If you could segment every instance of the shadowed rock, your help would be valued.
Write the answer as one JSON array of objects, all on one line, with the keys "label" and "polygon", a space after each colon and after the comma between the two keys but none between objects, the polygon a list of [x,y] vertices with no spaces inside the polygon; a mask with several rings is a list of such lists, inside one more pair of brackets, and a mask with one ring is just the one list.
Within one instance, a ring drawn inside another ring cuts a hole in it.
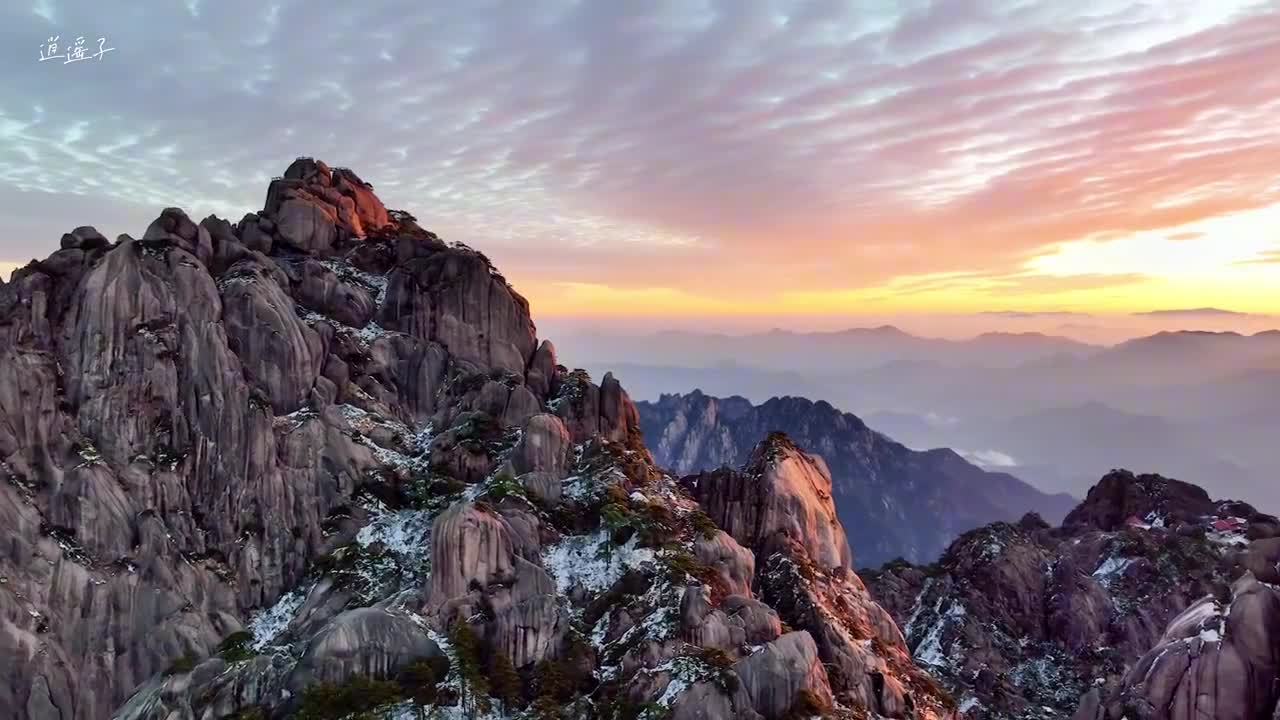
[{"label": "shadowed rock", "polygon": [[[1061,528],[1051,528],[1031,517],[1015,525],[998,523],[966,533],[932,566],[914,566],[897,561],[868,576],[873,593],[901,624],[915,656],[964,703],[991,719],[1018,718],[1041,712],[1084,718],[1167,717],[1168,704],[1179,692],[1215,696],[1218,680],[1182,681],[1194,658],[1218,652],[1216,643],[1170,641],[1170,633],[1186,640],[1184,617],[1203,618],[1231,594],[1230,585],[1250,571],[1274,572],[1275,545],[1266,537],[1275,520],[1242,503],[1210,501],[1201,488],[1158,476],[1115,471],[1103,478]],[[1225,717],[1225,704],[1207,699],[1200,701],[1204,717]],[[1156,698],[1122,706],[1118,705],[1123,682],[1129,695]],[[1195,672],[1217,674],[1206,669],[1217,661],[1206,659]],[[1155,669],[1147,682],[1137,668]]]},{"label": "shadowed rock", "polygon": [[1249,573],[1233,584],[1231,601],[1225,608],[1212,598],[1203,598],[1174,619],[1157,645],[1131,668],[1114,697],[1104,700],[1099,693],[1085,697],[1075,717],[1079,720],[1110,720],[1132,716],[1166,720],[1192,720],[1200,718],[1231,720],[1270,717],[1275,711],[1280,692],[1280,597],[1272,587],[1260,583]]},{"label": "shadowed rock", "polygon": [[354,676],[389,678],[414,661],[423,660],[447,666],[448,659],[420,626],[406,616],[393,614],[379,608],[360,608],[342,614],[335,618],[311,639],[290,680],[291,686],[301,689],[320,681],[340,684]]},{"label": "shadowed rock", "polygon": [[753,708],[762,716],[770,720],[779,720],[789,711],[802,691],[810,692],[827,707],[832,701],[832,695],[813,638],[806,632],[794,632],[786,634],[767,644],[759,651],[735,663],[734,667]]},{"label": "shadowed rock", "polygon": [[716,570],[724,585],[725,593],[751,597],[751,584],[755,574],[755,556],[725,532],[717,530],[711,537],[701,536],[695,540],[693,549],[695,557],[699,562]]}]

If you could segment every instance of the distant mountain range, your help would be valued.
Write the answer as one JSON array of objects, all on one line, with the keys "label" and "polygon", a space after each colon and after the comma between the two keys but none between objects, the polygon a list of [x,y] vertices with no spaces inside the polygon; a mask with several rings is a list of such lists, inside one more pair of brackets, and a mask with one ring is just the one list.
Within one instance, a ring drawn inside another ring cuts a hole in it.
[{"label": "distant mountain range", "polygon": [[738,335],[668,331],[645,334],[606,332],[582,332],[567,337],[560,345],[577,349],[588,363],[624,360],[634,365],[713,367],[728,363],[767,370],[844,375],[858,371],[924,365],[934,368],[1042,369],[1071,370],[1078,374],[1147,371],[1141,378],[1145,384],[1203,379],[1207,371],[1221,374],[1275,366],[1280,357],[1280,330],[1270,330],[1248,335],[1233,332],[1181,331],[1160,332],[1111,346],[1088,344],[1064,337],[1037,333],[992,332],[961,340],[915,336],[891,325],[870,328],[855,328],[834,332],[798,332],[776,329],[767,332]]},{"label": "distant mountain range", "polygon": [[899,556],[914,561],[932,561],[959,533],[996,520],[1012,520],[1031,510],[1058,521],[1076,502],[1068,494],[1048,495],[1006,473],[983,470],[950,449],[915,451],[869,428],[863,421],[824,402],[795,397],[774,398],[757,406],[741,396],[718,398],[696,391],[685,395],[664,395],[657,403],[637,402],[644,439],[660,464],[682,474],[744,464],[753,446],[772,432],[784,432],[805,449],[822,457],[832,474],[834,502],[860,566],[875,566]]},{"label": "distant mountain range", "polygon": [[1082,494],[1098,476],[1117,466],[1141,467],[1198,483],[1218,495],[1238,497],[1260,505],[1280,505],[1280,489],[1270,480],[1280,474],[1280,463],[1269,428],[1280,426],[1280,332],[1163,332],[1107,347],[1036,334],[988,334],[964,341],[919,338],[890,326],[833,333],[774,332],[740,336],[682,333],[610,339],[578,349],[591,372],[619,371],[637,399],[654,400],[663,395],[700,389],[715,396],[740,395],[755,403],[787,395],[821,398],[841,407],[856,408],[865,420],[912,448],[950,447],[989,468],[1008,470],[1045,491]]},{"label": "distant mountain range", "polygon": [[583,333],[569,336],[562,344],[580,349],[586,360],[627,360],[635,364],[670,364],[673,357],[682,365],[711,366],[737,361],[761,368],[799,372],[845,372],[904,361],[944,361],[949,365],[1012,367],[1050,358],[1090,356],[1106,350],[1101,346],[1090,345],[1066,338],[1035,333],[985,333],[964,341],[916,336],[890,325],[871,328],[855,328],[833,332],[797,332],[779,329],[742,335],[672,331],[635,335],[619,333]]}]

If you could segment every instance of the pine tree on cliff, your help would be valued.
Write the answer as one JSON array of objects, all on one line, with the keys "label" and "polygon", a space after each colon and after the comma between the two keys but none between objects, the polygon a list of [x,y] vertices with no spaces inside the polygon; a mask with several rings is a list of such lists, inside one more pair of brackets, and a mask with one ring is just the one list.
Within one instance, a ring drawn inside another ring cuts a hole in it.
[{"label": "pine tree on cliff", "polygon": [[489,677],[492,694],[501,701],[504,714],[508,712],[518,705],[521,699],[522,683],[520,677],[508,656],[505,652],[498,651],[493,654],[490,664]]},{"label": "pine tree on cliff", "polygon": [[[453,647],[460,677],[460,703],[467,717],[474,718],[478,712],[488,712],[487,682],[482,672],[477,639],[471,628],[461,617],[453,625],[450,631],[450,641]],[[468,704],[468,687],[470,691],[471,704]]]}]

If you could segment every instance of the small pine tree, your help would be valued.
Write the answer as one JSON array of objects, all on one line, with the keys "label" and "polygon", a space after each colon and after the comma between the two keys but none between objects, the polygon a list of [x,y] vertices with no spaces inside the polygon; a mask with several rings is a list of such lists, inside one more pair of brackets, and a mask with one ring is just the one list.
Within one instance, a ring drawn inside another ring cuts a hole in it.
[{"label": "small pine tree", "polygon": [[[468,717],[475,717],[476,713],[487,710],[487,683],[484,677],[480,660],[478,640],[469,625],[460,617],[454,623],[450,632],[450,642],[452,643],[461,681],[461,704]],[[468,696],[468,687],[471,691]],[[470,705],[467,704],[470,696]]]},{"label": "small pine tree", "polygon": [[535,669],[535,682],[538,697],[548,697],[558,701],[566,699],[572,694],[572,687],[564,664],[558,661],[548,659],[540,662]]},{"label": "small pine tree", "polygon": [[439,679],[430,661],[426,660],[417,660],[406,667],[401,671],[399,680],[400,684],[414,704],[421,708],[435,704],[437,697],[437,684]]},{"label": "small pine tree", "polygon": [[533,716],[538,720],[559,720],[560,716],[560,704],[551,696],[544,695],[538,697],[533,703],[532,707],[533,711]]},{"label": "small pine tree", "polygon": [[507,654],[501,651],[496,651],[491,657],[489,676],[492,695],[501,701],[504,713],[508,712],[520,703],[523,682]]}]

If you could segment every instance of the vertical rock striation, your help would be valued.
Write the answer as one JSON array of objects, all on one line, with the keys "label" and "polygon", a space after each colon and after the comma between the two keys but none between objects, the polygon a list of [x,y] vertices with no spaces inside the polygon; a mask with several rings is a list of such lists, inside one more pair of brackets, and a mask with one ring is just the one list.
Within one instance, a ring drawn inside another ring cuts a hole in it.
[{"label": "vertical rock striation", "polygon": [[165,209],[140,239],[107,240],[90,227],[75,228],[51,257],[19,269],[0,291],[0,655],[11,660],[0,682],[0,707],[19,720],[282,718],[307,710],[406,713],[433,703],[460,712],[490,691],[504,696],[495,715],[515,716],[529,705],[576,718],[654,717],[773,720],[814,712],[926,719],[953,716],[953,706],[908,659],[900,632],[851,570],[853,555],[832,503],[831,478],[821,461],[777,436],[761,446],[744,472],[709,475],[687,487],[656,466],[640,435],[638,410],[611,373],[596,381],[560,365],[552,343],[538,339],[528,304],[478,251],[443,242],[402,211],[388,210],[355,172],[301,157],[269,186],[263,209],[234,223],[211,216],[196,224],[181,209]]}]

